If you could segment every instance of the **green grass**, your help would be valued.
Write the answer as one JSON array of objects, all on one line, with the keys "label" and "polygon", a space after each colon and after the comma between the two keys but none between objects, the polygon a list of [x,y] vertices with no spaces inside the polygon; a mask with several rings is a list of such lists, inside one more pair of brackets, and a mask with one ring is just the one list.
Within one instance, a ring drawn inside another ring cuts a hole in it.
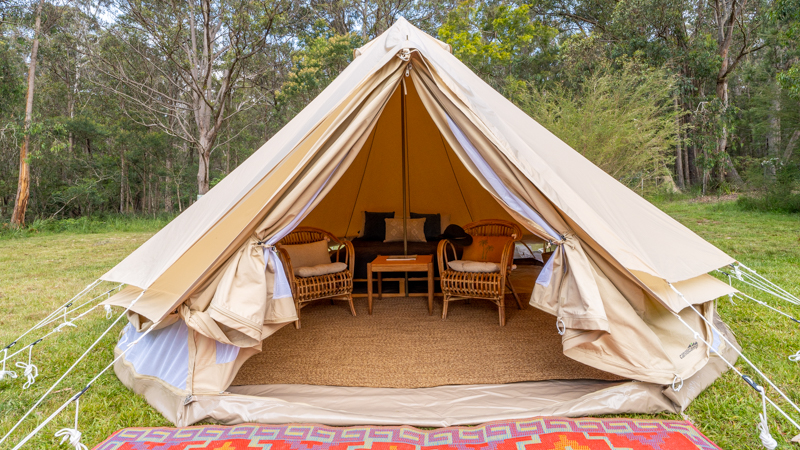
[{"label": "green grass", "polygon": [[[110,268],[141,244],[165,221],[110,219],[87,219],[83,225],[73,223],[68,226],[52,223],[36,232],[0,232],[0,342],[3,346]],[[800,216],[742,210],[735,202],[699,203],[684,199],[668,201],[660,199],[657,205],[719,248],[800,296]],[[800,365],[790,362],[786,357],[800,349],[800,326],[752,302],[738,301],[734,305],[725,299],[719,301],[719,312],[736,335],[745,352],[796,402],[800,402]],[[726,449],[761,449],[755,426],[761,399],[735,374],[727,372],[692,403],[685,413],[703,433]],[[69,329],[53,337],[48,344],[36,346],[33,355],[41,375],[30,389],[23,391],[21,379],[0,381],[0,433],[5,434],[12,425],[109,324],[101,310],[88,315],[76,329]],[[141,398],[126,389],[110,371],[81,400],[80,430],[84,433],[83,442],[91,447],[118,429],[129,426],[170,426],[168,422]],[[12,437],[14,443],[77,391],[112,359],[112,350],[122,325],[117,325],[78,368]],[[52,448],[58,444],[52,433],[72,424],[74,410],[71,406],[29,444],[27,448]],[[774,437],[783,445],[797,433],[775,410],[769,410],[770,426]],[[775,305],[796,317],[800,315],[800,308],[774,300]],[[657,418],[680,419],[677,414],[658,414]],[[736,365],[746,373],[755,374],[740,361]],[[788,411],[785,402],[778,402]]]}]

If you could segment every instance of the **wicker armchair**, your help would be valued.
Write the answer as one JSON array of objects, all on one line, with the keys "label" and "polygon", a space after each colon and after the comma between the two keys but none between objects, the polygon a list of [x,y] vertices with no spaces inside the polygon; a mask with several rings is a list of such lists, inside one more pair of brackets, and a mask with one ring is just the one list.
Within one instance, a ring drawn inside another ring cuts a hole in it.
[{"label": "wicker armchair", "polygon": [[462,272],[451,270],[448,266],[448,262],[457,259],[454,245],[446,240],[440,241],[437,250],[441,289],[444,294],[442,319],[446,319],[449,301],[466,300],[473,298],[490,300],[498,306],[500,325],[505,326],[505,290],[507,286],[515,298],[519,308],[523,306],[508,277],[512,267],[515,241],[522,237],[522,231],[518,225],[505,221],[492,219],[470,223],[464,227],[465,231],[472,236],[508,236],[512,238],[504,247],[501,259],[506,264],[500,264],[500,271],[492,273],[482,273]]},{"label": "wicker armchair", "polygon": [[[345,300],[349,303],[352,314],[356,316],[352,295],[353,287],[354,249],[352,244],[348,241],[341,241],[329,232],[320,229],[308,227],[297,227],[294,231],[282,239],[277,247],[283,260],[287,277],[290,281],[292,293],[295,303],[298,319],[295,323],[296,328],[300,328],[300,309],[310,302],[322,299],[331,298],[331,303],[335,300]],[[331,256],[335,255],[335,262],[343,262],[348,265],[348,269],[338,273],[309,277],[295,277],[294,272],[289,254],[281,245],[305,244],[319,241],[326,240],[337,245],[335,250],[330,251]]]}]

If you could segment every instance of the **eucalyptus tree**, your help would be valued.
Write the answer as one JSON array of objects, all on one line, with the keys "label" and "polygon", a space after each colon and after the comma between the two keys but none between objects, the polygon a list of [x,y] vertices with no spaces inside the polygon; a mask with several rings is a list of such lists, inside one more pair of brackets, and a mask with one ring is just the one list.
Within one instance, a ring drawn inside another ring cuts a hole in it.
[{"label": "eucalyptus tree", "polygon": [[100,83],[108,92],[119,98],[125,113],[136,122],[149,127],[156,127],[182,140],[195,149],[198,157],[197,189],[199,194],[205,194],[210,188],[210,159],[221,130],[232,116],[259,104],[260,99],[252,95],[235,95],[239,92],[254,94],[251,81],[270,67],[255,67],[250,63],[256,55],[291,38],[287,31],[293,19],[294,6],[291,0],[198,0],[165,2],[152,0],[119,0],[114,5],[119,14],[104,30],[102,48],[91,53],[92,67],[102,75]]}]

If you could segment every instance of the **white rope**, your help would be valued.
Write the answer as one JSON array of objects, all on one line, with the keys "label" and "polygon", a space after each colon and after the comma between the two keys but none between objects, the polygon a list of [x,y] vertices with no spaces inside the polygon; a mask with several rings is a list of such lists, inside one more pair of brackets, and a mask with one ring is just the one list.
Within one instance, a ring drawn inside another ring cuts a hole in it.
[{"label": "white rope", "polygon": [[752,279],[757,278],[764,284],[776,291],[779,292],[792,303],[800,305],[800,298],[797,297],[771,281],[759,274],[754,270],[748,267],[740,262],[739,261],[735,269],[741,267],[751,275],[742,272],[742,275],[748,276]]},{"label": "white rope", "polygon": [[[730,265],[735,274],[731,275],[721,270],[718,271],[734,278],[747,285],[767,293],[788,302],[798,305],[800,305],[800,299],[774,283],[759,274],[755,271],[740,263]],[[745,269],[745,273],[741,271],[740,267]]]},{"label": "white rope", "polygon": [[744,284],[771,295],[782,300],[796,305],[800,304],[791,297],[786,296],[774,290],[768,285],[761,283],[756,279],[752,277],[748,277],[745,273],[742,279],[738,280]]},{"label": "white rope", "polygon": [[758,390],[761,394],[762,400],[762,412],[759,416],[759,421],[757,424],[757,428],[762,445],[769,450],[774,450],[778,445],[777,441],[770,434],[767,416],[766,399],[766,395],[765,390],[762,386],[758,386]]},{"label": "white rope", "polygon": [[[61,331],[65,326],[63,323],[53,329],[41,338],[26,346],[7,356],[4,356],[3,361],[4,362],[12,358],[18,354],[22,352],[29,347],[35,345],[44,340],[52,335]],[[83,318],[97,308],[100,305],[96,305],[91,308],[70,320],[69,322],[73,324],[68,326],[78,327],[73,323],[78,320]]]},{"label": "white rope", "polygon": [[15,366],[24,370],[23,374],[27,380],[23,385],[23,389],[27,389],[34,383],[36,378],[38,375],[38,368],[31,363],[32,356],[32,352],[33,344],[28,347],[29,352],[27,364],[21,361],[17,362]]},{"label": "white rope", "polygon": [[789,356],[788,359],[791,361],[796,362],[800,362],[800,350],[799,350],[794,354]]},{"label": "white rope", "polygon": [[3,349],[4,357],[2,363],[2,369],[0,369],[0,380],[7,379],[5,378],[12,379],[18,378],[16,372],[10,370],[6,370],[6,356],[8,351],[8,347]]},{"label": "white rope", "polygon": [[106,319],[109,320],[113,317],[113,310],[111,306],[109,305],[104,305],[104,307],[106,315]]},{"label": "white rope", "polygon": [[[716,356],[723,360],[728,366],[732,370],[753,388],[757,390],[757,386],[751,378],[744,374],[719,352],[715,352]],[[696,331],[687,323],[683,319],[680,315],[674,314],[677,319],[693,333],[695,339],[698,339],[711,349],[712,345],[708,342]],[[781,408],[768,397],[765,396],[767,402],[771,404],[775,408],[793,425],[800,431],[800,425],[793,419]]]},{"label": "white rope", "polygon": [[[18,450],[31,439],[61,412],[73,401],[77,401],[93,384],[97,380],[106,372],[134,346],[153,330],[155,329],[158,324],[154,323],[134,341],[127,345],[125,349],[94,377],[90,381],[85,388],[66,402],[20,441],[12,450]],[[62,429],[59,433],[67,431],[77,433],[77,440],[80,440],[80,432],[77,431],[77,409],[76,412],[75,429]],[[74,445],[71,439],[70,444]],[[7,434],[3,441],[9,435]],[[60,435],[56,432],[56,436]]]},{"label": "white rope", "polygon": [[678,294],[680,298],[684,300],[687,304],[711,329],[717,332],[718,335],[745,361],[765,380],[769,383],[771,387],[777,391],[786,401],[794,407],[796,411],[800,412],[800,408],[782,391],[749,359],[728,340],[723,333],[718,330],[708,319],[695,308],[693,304],[686,299],[684,295],[673,286],[672,283],[668,283],[672,290]]},{"label": "white rope", "polygon": [[102,339],[126,314],[128,310],[135,305],[147,290],[143,290],[129,306],[123,312],[89,347],[67,370],[42,396],[19,420],[0,440],[1,445],[19,426],[44,400],[59,384],[89,353]]},{"label": "white rope", "polygon": [[40,325],[57,316],[61,310],[69,307],[72,303],[86,294],[103,281],[98,279],[88,285],[72,298],[53,311],[35,325],[22,334],[5,347],[9,348],[16,344],[21,339],[34,330],[40,327]]},{"label": "white rope", "polygon": [[[776,391],[798,412],[800,412],[800,408],[781,390],[749,359],[729,340],[725,337],[724,333],[721,332],[690,303],[672,284],[668,282],[669,285],[710,328],[718,334],[720,338],[724,341],[745,361]],[[714,347],[707,342],[694,330],[677,314],[674,315],[694,333],[694,337],[704,342],[710,348]],[[790,418],[789,420],[800,430],[800,426]],[[729,363],[728,364],[741,375],[742,374]],[[770,399],[771,404],[777,408],[777,407]],[[716,352],[720,357],[720,353]],[[789,417],[784,413],[787,418]]]},{"label": "white rope", "polygon": [[566,333],[566,326],[564,322],[561,318],[558,318],[556,323],[557,329],[558,334],[562,336]]},{"label": "white rope", "polygon": [[[121,288],[124,284],[120,284],[116,286],[77,306],[68,310],[70,311],[65,311],[65,315],[68,313],[72,313],[97,300],[104,296],[109,299],[110,293]],[[41,324],[36,326],[36,330],[42,328],[58,320],[58,316],[56,316]]]},{"label": "white rope", "polygon": [[64,428],[55,433],[55,437],[62,437],[60,444],[62,445],[67,442],[77,450],[88,450],[87,446],[80,442],[82,434],[78,429],[79,399],[80,398],[75,398],[75,415],[74,428]]},{"label": "white rope", "polygon": [[762,301],[752,297],[746,294],[740,292],[735,294],[738,298],[751,300],[777,313],[782,315],[795,322],[800,324],[800,320],[799,320],[788,314]]}]

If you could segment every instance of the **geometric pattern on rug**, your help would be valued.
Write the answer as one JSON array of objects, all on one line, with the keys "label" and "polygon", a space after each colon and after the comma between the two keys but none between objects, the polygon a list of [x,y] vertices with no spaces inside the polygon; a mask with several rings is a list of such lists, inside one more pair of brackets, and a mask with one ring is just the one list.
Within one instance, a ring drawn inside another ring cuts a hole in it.
[{"label": "geometric pattern on rug", "polygon": [[472,427],[453,427],[424,430],[406,426],[379,426],[333,427],[309,424],[272,425],[246,424],[231,426],[198,426],[183,428],[126,428],[117,432],[95,448],[95,450],[196,450],[204,449],[237,450],[454,450],[646,450],[720,450],[689,422],[639,419],[611,419],[542,417],[530,419],[492,422]]}]

